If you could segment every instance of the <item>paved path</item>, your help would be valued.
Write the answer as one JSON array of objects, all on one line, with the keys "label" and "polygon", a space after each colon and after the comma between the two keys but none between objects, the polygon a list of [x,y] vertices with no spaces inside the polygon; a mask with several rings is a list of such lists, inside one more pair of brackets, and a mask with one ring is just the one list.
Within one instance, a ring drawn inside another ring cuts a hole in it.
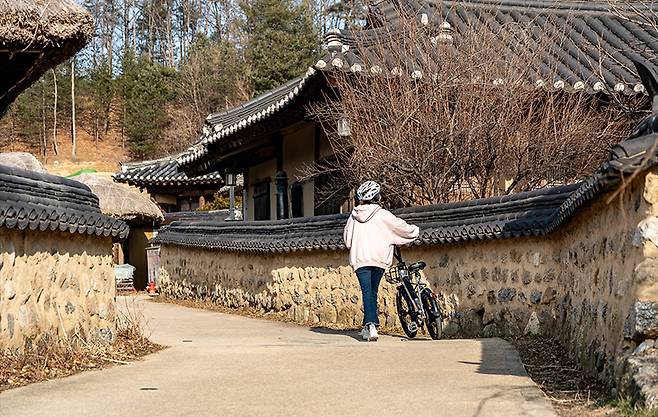
[{"label": "paved path", "polygon": [[470,417],[481,416],[554,416],[554,412],[539,390],[526,375],[514,349],[501,339],[431,341],[427,340],[408,341],[399,337],[383,336],[375,343],[359,342],[355,332],[335,332],[144,301],[144,314],[153,330],[152,340],[171,347],[142,361],[19,388],[0,394],[0,416],[97,417],[157,417],[306,416],[396,416]]}]

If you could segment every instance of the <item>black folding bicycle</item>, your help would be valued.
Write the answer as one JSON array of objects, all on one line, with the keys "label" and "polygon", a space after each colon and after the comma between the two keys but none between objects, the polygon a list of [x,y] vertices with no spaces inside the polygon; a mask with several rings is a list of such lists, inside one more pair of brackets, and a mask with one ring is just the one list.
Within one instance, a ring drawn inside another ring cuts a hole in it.
[{"label": "black folding bicycle", "polygon": [[442,313],[437,300],[437,296],[426,283],[422,281],[420,272],[426,267],[426,262],[420,261],[407,265],[402,258],[400,250],[397,246],[394,253],[398,264],[391,267],[385,274],[385,278],[389,283],[397,285],[396,298],[396,307],[401,326],[408,338],[415,338],[419,330],[425,325],[431,338],[435,340],[440,339],[442,334]]}]

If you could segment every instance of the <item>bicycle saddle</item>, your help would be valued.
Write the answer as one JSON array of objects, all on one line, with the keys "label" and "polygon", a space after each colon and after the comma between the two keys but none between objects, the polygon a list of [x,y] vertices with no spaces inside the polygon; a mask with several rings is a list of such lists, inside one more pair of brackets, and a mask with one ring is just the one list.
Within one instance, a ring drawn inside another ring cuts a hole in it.
[{"label": "bicycle saddle", "polygon": [[419,261],[409,265],[408,269],[413,271],[418,270],[422,270],[426,267],[426,263],[423,261]]}]

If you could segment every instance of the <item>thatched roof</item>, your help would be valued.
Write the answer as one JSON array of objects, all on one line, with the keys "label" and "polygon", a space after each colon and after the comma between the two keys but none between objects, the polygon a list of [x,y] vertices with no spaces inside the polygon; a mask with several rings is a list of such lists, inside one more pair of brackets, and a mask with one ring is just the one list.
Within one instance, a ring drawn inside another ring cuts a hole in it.
[{"label": "thatched roof", "polygon": [[90,40],[93,34],[94,26],[91,16],[81,7],[69,0],[0,0],[0,116],[4,113],[9,104],[23,91],[48,70],[72,56]]},{"label": "thatched roof", "polygon": [[70,179],[78,181],[88,186],[91,190],[99,199],[100,208],[102,213],[111,217],[118,218],[131,224],[159,222],[163,221],[164,217],[159,207],[146,195],[129,186],[113,182],[111,179],[105,178],[96,174],[81,174]]}]

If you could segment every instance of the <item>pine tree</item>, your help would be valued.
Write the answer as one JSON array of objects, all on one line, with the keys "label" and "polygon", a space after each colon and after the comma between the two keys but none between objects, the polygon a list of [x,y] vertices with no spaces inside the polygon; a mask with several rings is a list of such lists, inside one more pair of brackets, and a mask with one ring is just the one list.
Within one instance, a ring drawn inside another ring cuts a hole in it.
[{"label": "pine tree", "polygon": [[143,158],[152,156],[157,149],[157,143],[169,121],[166,109],[167,104],[175,98],[174,85],[176,74],[173,69],[151,62],[144,58],[134,58],[129,56],[124,59],[123,70],[120,81],[120,89],[125,105],[124,125],[128,138],[129,149],[133,156]]},{"label": "pine tree", "polygon": [[317,36],[314,32],[311,16],[303,5],[296,5],[290,0],[243,0],[240,5],[245,17],[243,29],[247,39],[246,57],[249,65],[256,93],[261,93],[278,86],[304,73],[314,60],[318,42]]}]

